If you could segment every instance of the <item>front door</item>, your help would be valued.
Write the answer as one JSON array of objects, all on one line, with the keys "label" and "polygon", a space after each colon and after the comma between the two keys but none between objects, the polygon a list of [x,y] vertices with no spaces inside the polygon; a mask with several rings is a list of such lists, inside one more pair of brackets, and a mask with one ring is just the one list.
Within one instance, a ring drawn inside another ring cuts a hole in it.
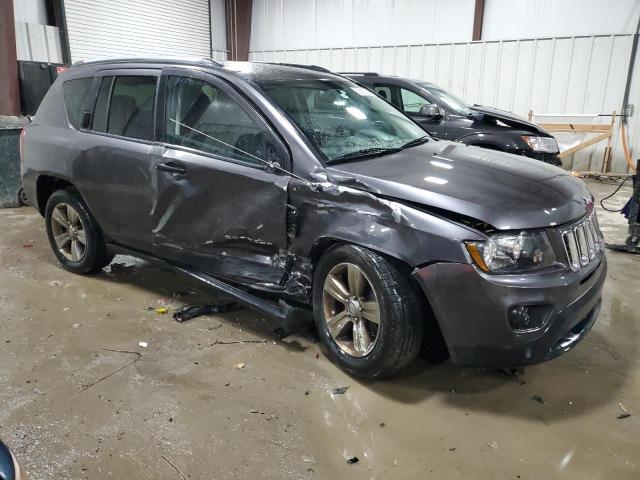
[{"label": "front door", "polygon": [[163,71],[158,120],[163,130],[162,152],[156,165],[151,234],[156,254],[231,280],[264,284],[279,284],[284,278],[287,250],[286,219],[288,175],[267,165],[267,161],[284,166],[288,161],[286,150],[278,137],[255,109],[223,81],[205,73],[195,73],[180,69]]}]

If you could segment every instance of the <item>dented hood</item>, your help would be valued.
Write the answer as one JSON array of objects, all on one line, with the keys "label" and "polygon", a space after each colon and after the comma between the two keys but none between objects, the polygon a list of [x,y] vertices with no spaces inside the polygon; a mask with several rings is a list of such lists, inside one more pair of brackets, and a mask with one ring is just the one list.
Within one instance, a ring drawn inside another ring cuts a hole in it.
[{"label": "dented hood", "polygon": [[544,134],[550,137],[550,135],[546,130],[522,117],[507,111],[501,110],[495,108],[478,105],[474,105],[471,109],[485,117],[492,117],[502,121],[515,128],[519,128]]},{"label": "dented hood", "polygon": [[592,197],[582,180],[575,178],[562,169],[528,158],[447,141],[432,141],[425,144],[385,156],[329,166],[327,170],[328,179],[334,183],[366,191],[386,197],[447,210],[483,221],[500,230],[538,228],[565,224],[584,215],[592,202]]}]

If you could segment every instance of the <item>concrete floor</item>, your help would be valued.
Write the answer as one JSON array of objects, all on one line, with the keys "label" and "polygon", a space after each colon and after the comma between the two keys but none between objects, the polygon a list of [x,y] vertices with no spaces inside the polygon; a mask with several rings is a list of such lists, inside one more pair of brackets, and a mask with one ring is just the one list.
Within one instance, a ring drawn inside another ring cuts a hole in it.
[{"label": "concrete floor", "polygon": [[[41,217],[32,209],[0,210],[0,436],[11,445],[33,479],[73,478],[102,479],[312,479],[463,478],[486,479],[640,479],[640,256],[611,253],[602,314],[590,335],[576,349],[547,364],[529,367],[518,378],[487,371],[458,368],[447,362],[436,367],[418,363],[398,378],[372,383],[354,380],[335,368],[322,354],[319,345],[299,334],[277,341],[276,324],[246,310],[179,323],[154,311],[156,307],[211,301],[211,293],[175,274],[128,258],[115,258],[120,265],[93,277],[76,276],[58,268],[47,242]],[[608,241],[623,241],[627,227],[621,215],[600,213],[600,220]],[[589,183],[596,196],[614,190],[612,185]],[[344,395],[332,395],[333,388],[349,386]],[[630,193],[623,194],[610,205],[621,205]],[[617,419],[625,408],[632,416]]]}]

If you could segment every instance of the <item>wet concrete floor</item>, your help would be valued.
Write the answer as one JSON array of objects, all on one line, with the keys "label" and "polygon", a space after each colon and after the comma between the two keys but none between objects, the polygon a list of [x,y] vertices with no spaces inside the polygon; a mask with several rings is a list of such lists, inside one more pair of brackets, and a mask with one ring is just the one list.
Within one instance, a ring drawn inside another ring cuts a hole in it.
[{"label": "wet concrete floor", "polygon": [[[640,479],[640,257],[611,252],[602,313],[591,334],[572,351],[551,362],[527,368],[520,376],[456,367],[447,362],[434,366],[419,362],[395,379],[367,383],[348,377],[330,363],[306,333],[278,339],[277,324],[247,310],[198,318],[182,324],[172,321],[171,310],[183,304],[211,303],[212,293],[175,273],[121,256],[101,274],[83,278],[59,269],[45,237],[42,218],[31,208],[0,210],[0,437],[13,448],[33,479],[178,479],[418,479]],[[624,241],[626,222],[620,215],[600,211],[600,222],[608,241]],[[613,190],[612,184],[588,183],[598,197]],[[631,191],[625,188],[609,205],[620,207]],[[349,387],[343,395],[331,393],[337,387]],[[156,307],[167,306],[169,314],[157,314]]]}]

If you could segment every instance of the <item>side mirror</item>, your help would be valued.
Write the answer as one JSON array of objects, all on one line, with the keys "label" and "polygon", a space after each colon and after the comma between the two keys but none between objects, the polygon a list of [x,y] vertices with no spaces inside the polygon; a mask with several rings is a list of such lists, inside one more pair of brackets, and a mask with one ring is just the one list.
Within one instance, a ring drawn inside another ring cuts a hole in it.
[{"label": "side mirror", "polygon": [[82,112],[81,122],[80,124],[81,128],[86,129],[90,128],[91,122],[91,112],[85,110],[85,111]]},{"label": "side mirror", "polygon": [[419,116],[429,118],[435,120],[442,118],[442,114],[438,106],[434,104],[425,104],[420,107]]}]

